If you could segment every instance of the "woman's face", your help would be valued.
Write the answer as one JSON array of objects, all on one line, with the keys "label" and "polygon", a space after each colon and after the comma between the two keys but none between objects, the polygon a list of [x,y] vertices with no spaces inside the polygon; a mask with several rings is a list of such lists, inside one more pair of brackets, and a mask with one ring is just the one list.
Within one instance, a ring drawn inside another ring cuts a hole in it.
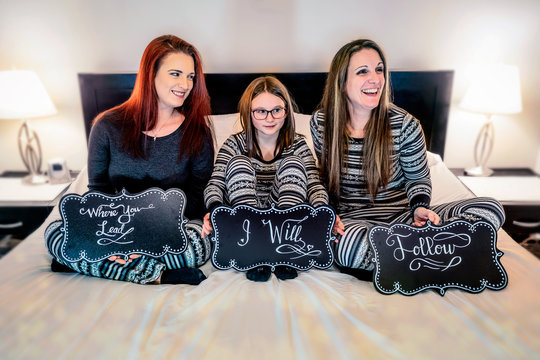
[{"label": "woman's face", "polygon": [[346,91],[348,98],[349,106],[352,107],[353,112],[368,112],[370,115],[372,110],[378,106],[385,82],[384,73],[384,66],[381,58],[376,50],[367,48],[359,51],[353,54],[350,59],[346,83]]},{"label": "woman's face", "polygon": [[195,76],[194,61],[192,57],[182,52],[172,52],[165,56],[162,60],[154,80],[154,84],[158,97],[158,104],[160,109],[169,110],[181,106],[189,95],[192,88]]},{"label": "woman's face", "polygon": [[[279,97],[267,92],[263,92],[253,98],[251,105],[251,117],[253,125],[255,128],[257,133],[258,139],[273,139],[277,140],[280,130],[284,123],[286,116],[285,102]],[[266,115],[265,119],[262,118]]]}]

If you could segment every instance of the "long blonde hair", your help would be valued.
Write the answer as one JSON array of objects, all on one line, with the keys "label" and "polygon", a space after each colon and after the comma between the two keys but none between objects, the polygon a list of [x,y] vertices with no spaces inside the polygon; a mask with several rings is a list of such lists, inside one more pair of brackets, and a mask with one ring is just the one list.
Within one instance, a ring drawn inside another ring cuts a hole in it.
[{"label": "long blonde hair", "polygon": [[392,137],[388,112],[390,104],[390,89],[387,63],[383,51],[375,42],[365,39],[359,39],[345,45],[337,52],[332,61],[320,107],[324,113],[325,119],[323,137],[323,149],[321,159],[321,177],[325,183],[332,201],[337,204],[339,203],[340,183],[345,156],[348,152],[349,137],[346,126],[350,119],[346,86],[349,62],[352,55],[360,50],[368,48],[377,51],[383,63],[385,81],[378,107],[373,110],[364,130],[363,163],[363,172],[366,179],[368,192],[373,202],[380,187],[385,188],[389,181],[391,174]]},{"label": "long blonde hair", "polygon": [[282,128],[280,129],[274,154],[274,156],[278,154],[287,147],[291,146],[294,140],[295,130],[294,111],[296,111],[296,106],[286,87],[275,77],[271,75],[259,77],[252,81],[245,90],[239,102],[238,107],[242,128],[246,135],[247,152],[249,157],[253,157],[256,155],[262,156],[256,136],[256,130],[252,123],[251,119],[252,109],[252,100],[258,95],[266,92],[276,96],[283,100],[287,113]]}]

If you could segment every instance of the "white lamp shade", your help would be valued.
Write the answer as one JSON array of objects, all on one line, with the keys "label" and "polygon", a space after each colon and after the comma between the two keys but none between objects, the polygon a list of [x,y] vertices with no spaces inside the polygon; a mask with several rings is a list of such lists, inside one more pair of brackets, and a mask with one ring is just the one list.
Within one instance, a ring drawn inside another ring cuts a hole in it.
[{"label": "white lamp shade", "polygon": [[57,112],[55,107],[38,77],[33,71],[15,70],[10,71],[0,71],[0,119],[22,119],[52,115]]},{"label": "white lamp shade", "polygon": [[474,68],[472,74],[474,78],[471,84],[467,90],[459,106],[467,111],[479,112],[489,114],[514,114],[522,111],[521,92],[520,88],[519,71],[516,66],[497,64],[485,65]]}]

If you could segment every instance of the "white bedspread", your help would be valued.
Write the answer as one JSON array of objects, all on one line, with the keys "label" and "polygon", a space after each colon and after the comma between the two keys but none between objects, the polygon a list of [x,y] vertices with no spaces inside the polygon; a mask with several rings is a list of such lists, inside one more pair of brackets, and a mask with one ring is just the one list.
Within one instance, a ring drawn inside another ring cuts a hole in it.
[{"label": "white bedspread", "polygon": [[[505,253],[501,261],[509,277],[508,287],[501,291],[486,290],[478,295],[449,289],[443,298],[433,290],[409,297],[398,294],[382,295],[375,290],[373,284],[333,270],[313,270],[301,272],[295,280],[279,281],[273,276],[268,283],[256,283],[246,280],[244,273],[233,271],[216,271],[209,262],[202,268],[209,278],[198,286],[180,285],[139,285],[50,271],[50,257],[46,251],[43,237],[44,225],[0,261],[0,359],[108,359],[117,358],[150,359],[360,359],[531,359],[540,357],[540,261],[517,244],[502,229],[498,234],[498,248]],[[471,196],[436,156],[429,155],[434,189],[434,204]],[[84,172],[68,191],[82,193],[87,189]],[[56,208],[48,219],[60,218]]]}]

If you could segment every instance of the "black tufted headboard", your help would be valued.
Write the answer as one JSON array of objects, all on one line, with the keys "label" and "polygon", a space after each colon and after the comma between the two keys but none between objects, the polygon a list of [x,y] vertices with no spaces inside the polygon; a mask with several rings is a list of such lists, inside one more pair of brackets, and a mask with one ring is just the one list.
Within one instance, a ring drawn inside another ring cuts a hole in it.
[{"label": "black tufted headboard", "polygon": [[[391,84],[394,103],[403,108],[420,120],[424,131],[428,150],[438,154],[443,158],[446,136],[447,123],[450,105],[453,76],[453,71],[391,71]],[[78,74],[86,133],[88,137],[92,121],[97,114],[127,100],[135,83],[136,73],[110,74],[82,73]],[[224,114],[237,112],[237,105],[242,93],[249,83],[255,78],[267,74],[261,73],[210,73],[205,75],[208,90],[210,94],[213,114]],[[296,102],[301,113],[310,114],[315,110],[321,99],[326,79],[326,73],[273,73],[288,88]]]}]

